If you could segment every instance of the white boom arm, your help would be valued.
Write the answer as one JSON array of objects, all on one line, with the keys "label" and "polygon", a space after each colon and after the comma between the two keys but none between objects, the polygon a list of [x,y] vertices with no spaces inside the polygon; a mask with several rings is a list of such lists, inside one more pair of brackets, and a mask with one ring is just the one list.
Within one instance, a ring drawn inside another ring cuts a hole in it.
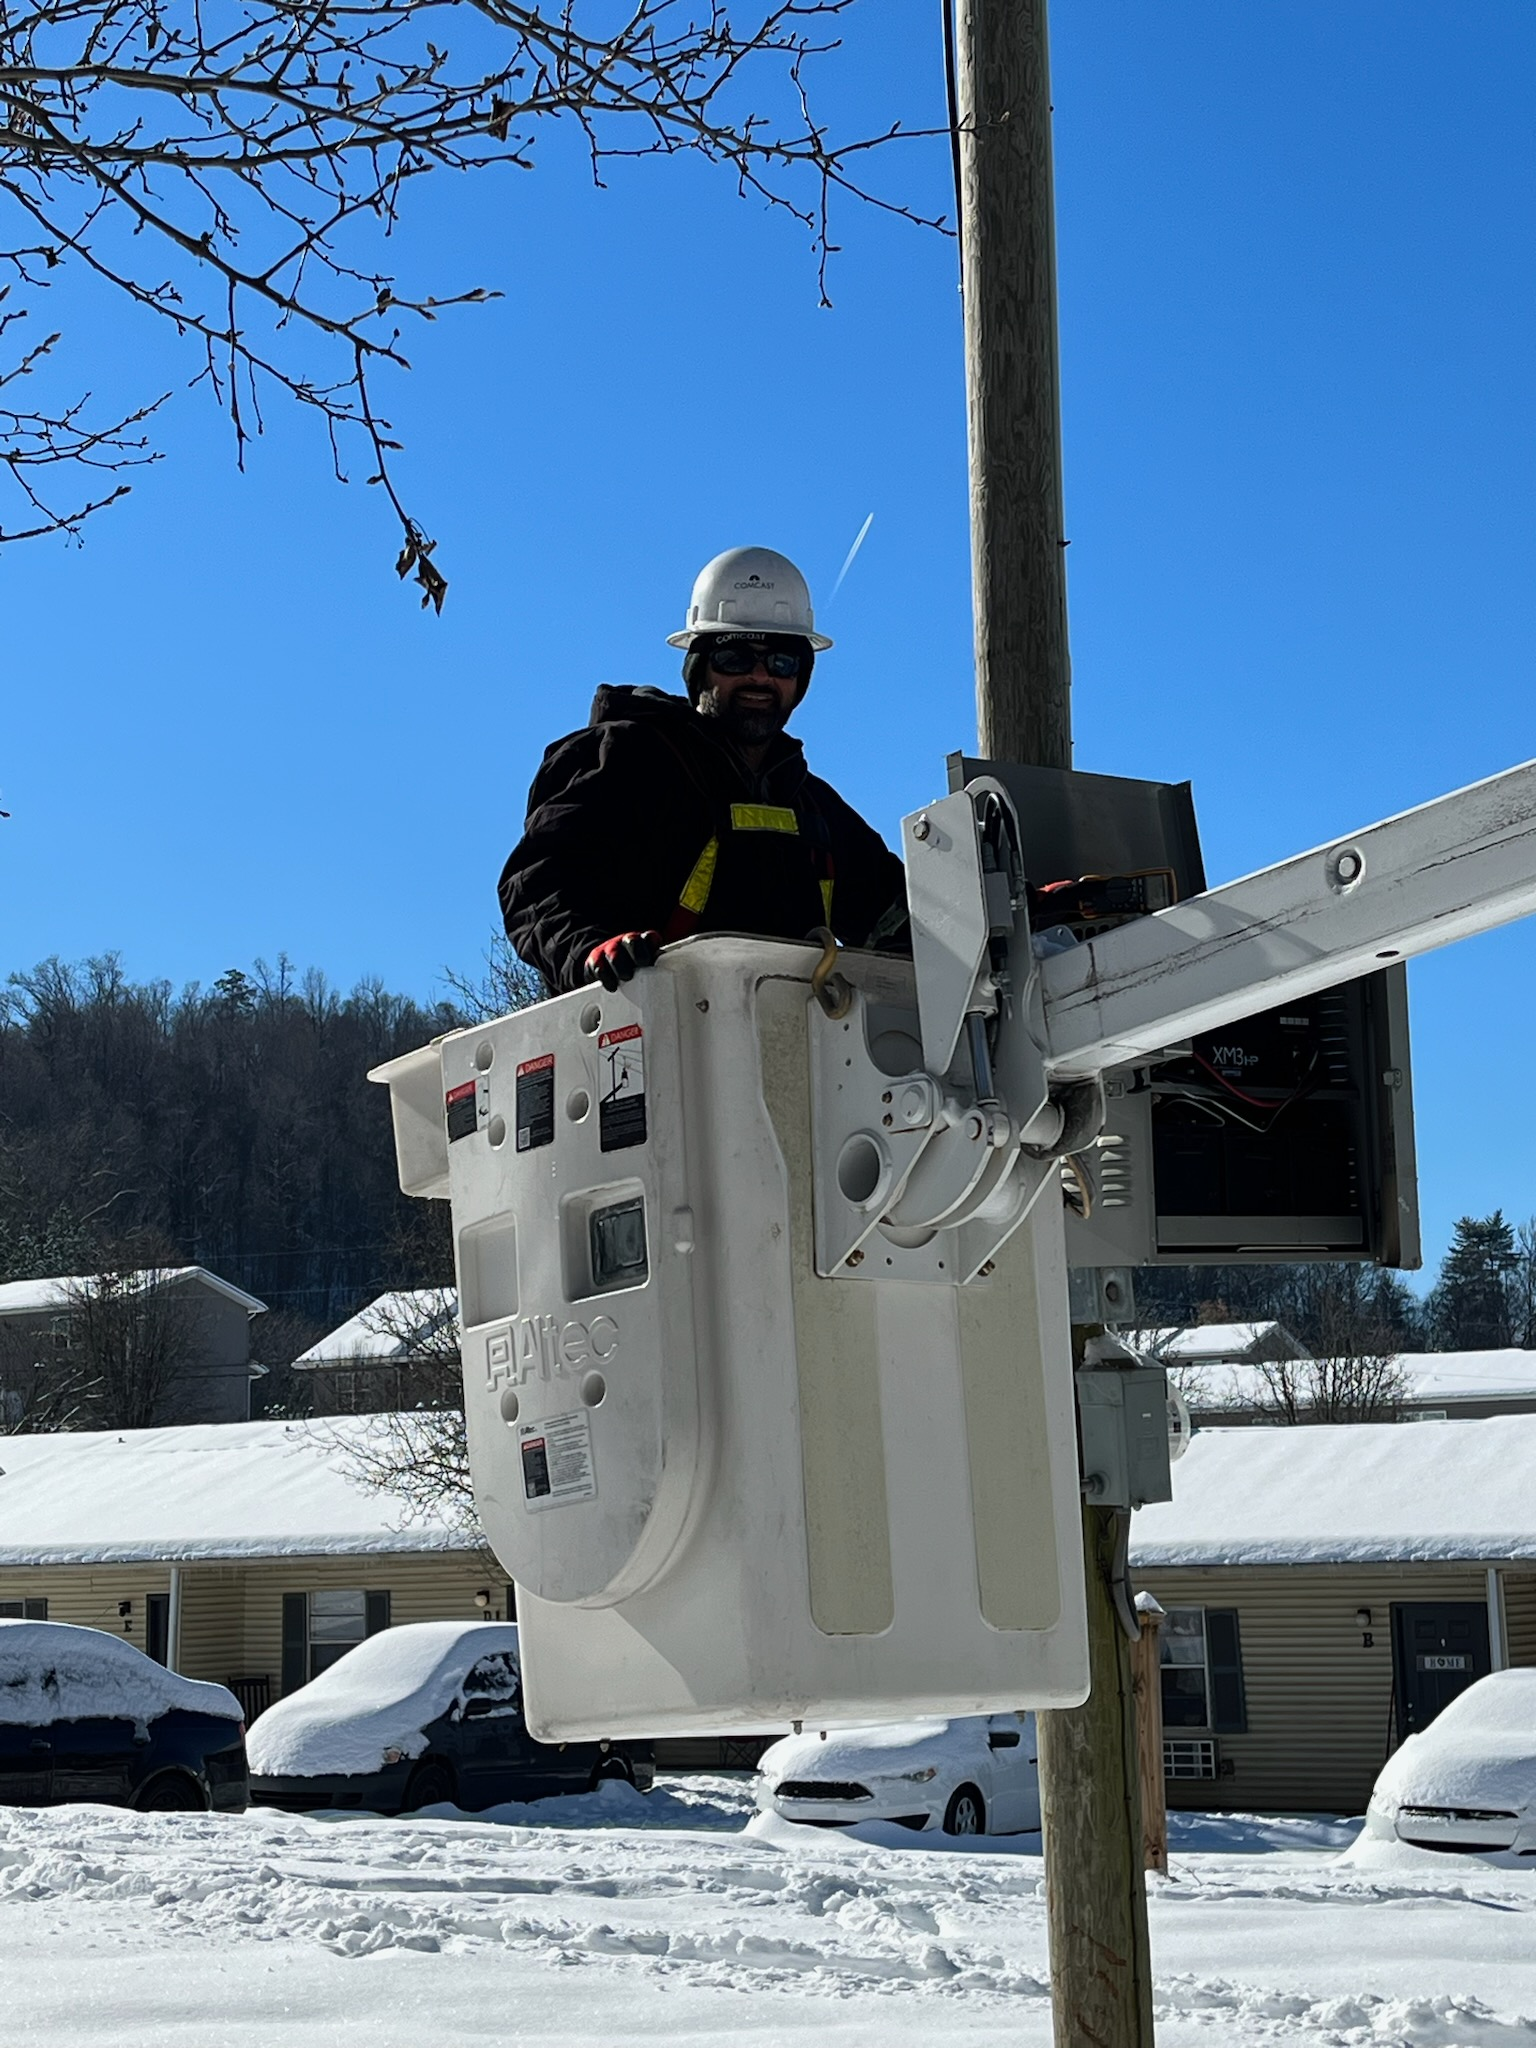
[{"label": "white boom arm", "polygon": [[897,1075],[873,1056],[863,1000],[813,1023],[819,1271],[836,1277],[857,1272],[877,1249],[881,1277],[968,1279],[982,1270],[1053,1176],[1055,1159],[1093,1135],[1104,1110],[1097,1077],[1191,1038],[1369,973],[1378,966],[1536,912],[1536,763],[1530,763],[1063,951],[1035,959],[1012,801],[1001,785],[985,777],[903,821],[924,1069]]},{"label": "white boom arm", "polygon": [[1536,762],[1530,762],[1123,927],[1040,963],[1048,1070],[1054,1080],[1090,1075],[1143,1058],[1188,1038],[1371,972],[1382,962],[1412,956],[1536,912]]}]

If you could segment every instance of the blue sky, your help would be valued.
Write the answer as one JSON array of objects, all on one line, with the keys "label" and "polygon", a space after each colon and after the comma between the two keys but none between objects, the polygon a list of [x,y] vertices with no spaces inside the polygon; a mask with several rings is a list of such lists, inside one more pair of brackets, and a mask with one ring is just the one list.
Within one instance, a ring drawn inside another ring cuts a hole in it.
[{"label": "blue sky", "polygon": [[[0,753],[0,972],[116,947],[133,976],[205,981],[260,954],[429,995],[445,963],[472,964],[494,921],[494,884],[545,741],[581,722],[598,680],[672,681],[666,646],[697,565],[723,545],[763,540],[802,561],[837,642],[798,721],[814,764],[884,829],[943,784],[942,754],[974,742],[959,314],[953,244],[877,214],[844,208],[827,312],[802,233],[699,165],[620,167],[600,194],[558,146],[535,174],[439,187],[421,199],[401,259],[440,288],[483,282],[506,296],[430,329],[387,399],[407,446],[401,471],[453,582],[443,618],[424,617],[390,572],[395,538],[374,493],[335,486],[314,432],[276,407],[243,477],[207,396],[178,394],[160,433],[168,457],[74,549],[49,542],[0,560],[8,626]],[[1522,0],[1352,0],[1349,6],[1071,0],[1053,27],[1062,330],[1077,765],[1194,782],[1209,874],[1222,880],[1535,754],[1530,684],[1536,647],[1536,123],[1536,13]],[[1527,1072],[1536,926],[1456,947],[1412,968],[1422,1199],[1432,1257],[1460,1212],[1536,1212],[1536,1094],[1516,1085],[1489,1116],[1493,1078]],[[936,6],[859,0],[821,77],[823,111],[850,126],[943,119]],[[136,317],[63,286],[69,365],[106,395],[184,385],[194,366]],[[947,149],[928,142],[890,158],[889,186],[938,211],[949,205]],[[871,536],[836,600],[824,596],[867,513]]]}]

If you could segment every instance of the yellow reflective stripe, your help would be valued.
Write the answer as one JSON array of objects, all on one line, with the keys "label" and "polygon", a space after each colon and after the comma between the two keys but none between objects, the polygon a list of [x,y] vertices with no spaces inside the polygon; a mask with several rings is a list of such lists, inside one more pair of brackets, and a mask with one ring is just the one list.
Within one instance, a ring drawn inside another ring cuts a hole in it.
[{"label": "yellow reflective stripe", "polygon": [[798,834],[798,822],[795,812],[789,808],[758,804],[733,803],[731,807],[731,822],[733,830]]},{"label": "yellow reflective stripe", "polygon": [[831,920],[834,883],[832,878],[822,878],[819,884],[824,913],[824,921],[830,928]]},{"label": "yellow reflective stripe", "polygon": [[705,846],[682,891],[679,900],[680,907],[694,915],[701,915],[706,906],[711,890],[718,858],[719,844],[718,837],[712,836]]}]

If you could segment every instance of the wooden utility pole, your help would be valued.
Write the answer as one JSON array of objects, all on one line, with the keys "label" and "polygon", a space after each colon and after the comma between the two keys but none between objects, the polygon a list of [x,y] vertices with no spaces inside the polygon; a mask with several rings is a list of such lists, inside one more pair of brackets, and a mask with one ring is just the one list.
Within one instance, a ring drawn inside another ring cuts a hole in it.
[{"label": "wooden utility pole", "polygon": [[[1067,633],[1046,0],[954,0],[979,747],[982,756],[1063,768],[1071,766],[1070,675]],[[1153,2030],[1131,1645],[1112,1596],[1114,1576],[1123,1564],[1116,1511],[1084,1506],[1092,1691],[1084,1707],[1039,1715],[1039,1753],[1056,2048],[1152,2048]]]},{"label": "wooden utility pole", "polygon": [[1071,766],[1070,686],[1065,577],[1048,48],[1045,0],[954,0],[960,192],[979,751],[986,757],[1064,768]]}]

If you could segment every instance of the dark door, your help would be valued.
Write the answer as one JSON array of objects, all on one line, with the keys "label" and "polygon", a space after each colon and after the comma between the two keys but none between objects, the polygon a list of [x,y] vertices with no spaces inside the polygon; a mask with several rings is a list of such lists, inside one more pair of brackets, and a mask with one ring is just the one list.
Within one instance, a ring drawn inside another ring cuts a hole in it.
[{"label": "dark door", "polygon": [[59,1802],[96,1800],[113,1803],[128,1799],[131,1775],[143,1745],[135,1742],[135,1724],[127,1719],[95,1717],[56,1723],[50,1731],[53,1743],[53,1799]]},{"label": "dark door", "polygon": [[0,1804],[38,1805],[48,1803],[52,1795],[52,1730],[13,1723],[0,1725]]},{"label": "dark door", "polygon": [[520,1675],[515,1657],[502,1651],[480,1659],[465,1678],[454,1736],[462,1803],[473,1810],[511,1800],[538,1799],[568,1789],[559,1772],[560,1752],[532,1742],[523,1719]]},{"label": "dark door", "polygon": [[455,1733],[461,1805],[474,1811],[507,1801],[544,1797],[560,1789],[533,1760],[534,1747],[527,1737],[518,1701],[478,1696],[465,1701]]},{"label": "dark door", "polygon": [[507,1653],[494,1653],[477,1663],[465,1680],[462,1715],[458,1729],[466,1763],[463,1783],[478,1787],[474,1803],[481,1806],[509,1800],[528,1801],[587,1789],[601,1755],[597,1744],[589,1742],[547,1744],[536,1741],[528,1731],[523,1713],[521,1680],[515,1658]]},{"label": "dark door", "polygon": [[1396,1603],[1391,1607],[1398,1738],[1422,1731],[1456,1697],[1491,1669],[1487,1608],[1480,1602]]}]

